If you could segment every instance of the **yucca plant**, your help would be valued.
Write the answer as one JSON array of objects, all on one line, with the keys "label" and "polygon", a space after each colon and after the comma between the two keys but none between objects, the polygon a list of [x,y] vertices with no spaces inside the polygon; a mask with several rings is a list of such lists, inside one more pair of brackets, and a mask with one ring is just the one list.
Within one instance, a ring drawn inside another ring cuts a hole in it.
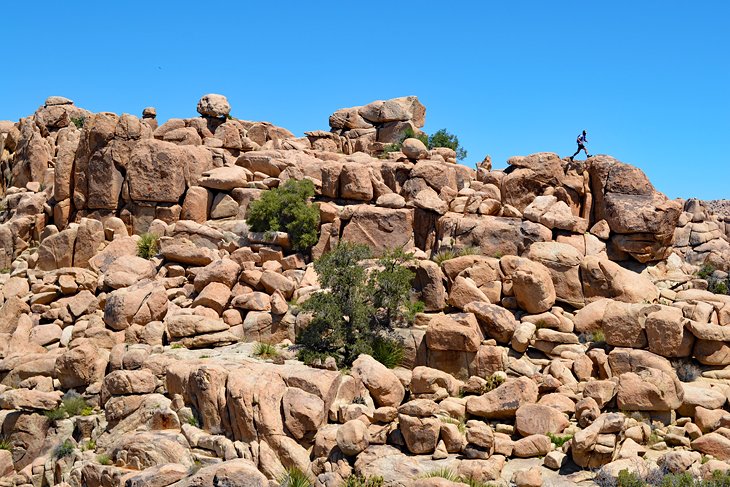
[{"label": "yucca plant", "polygon": [[253,355],[259,357],[263,359],[268,359],[273,358],[278,356],[279,354],[274,345],[262,342],[257,342],[253,350]]},{"label": "yucca plant", "polygon": [[309,475],[296,467],[290,467],[279,481],[281,487],[312,487],[314,484]]},{"label": "yucca plant", "polygon": [[150,233],[143,233],[137,243],[137,255],[142,258],[150,259],[156,255],[158,251],[158,246],[159,238],[157,235]]}]

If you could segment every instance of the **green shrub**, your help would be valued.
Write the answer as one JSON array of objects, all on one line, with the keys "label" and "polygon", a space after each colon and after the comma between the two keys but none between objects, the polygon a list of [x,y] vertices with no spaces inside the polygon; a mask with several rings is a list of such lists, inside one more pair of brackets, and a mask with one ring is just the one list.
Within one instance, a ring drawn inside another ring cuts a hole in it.
[{"label": "green shrub", "polygon": [[12,269],[11,269],[7,267],[0,269],[0,274],[10,274],[12,271]]},{"label": "green shrub", "polygon": [[3,436],[4,437],[0,437],[0,450],[5,450],[12,451],[12,445],[10,441],[10,440]]},{"label": "green shrub", "polygon": [[92,451],[96,449],[96,441],[92,439],[90,439],[84,444],[83,449],[83,450],[90,451]]},{"label": "green shrub", "polygon": [[486,383],[482,392],[485,393],[495,389],[504,383],[505,379],[502,375],[494,374],[486,378]]},{"label": "green shrub", "polygon": [[267,359],[277,357],[279,354],[274,345],[262,342],[257,342],[253,350],[253,355],[259,357],[263,359]]},{"label": "green shrub", "polygon": [[460,482],[462,478],[450,469],[445,467],[428,473],[424,475],[424,478],[443,478],[452,482]]},{"label": "green shrub", "polygon": [[410,303],[411,281],[415,274],[404,265],[412,258],[399,249],[387,252],[378,261],[378,267],[368,274],[360,262],[371,257],[370,250],[366,246],[343,242],[330,252],[324,255],[313,264],[324,292],[314,293],[302,306],[303,311],[312,313],[311,323],[298,335],[297,342],[300,346],[299,359],[306,362],[307,358],[333,357],[340,366],[348,366],[362,353],[373,354],[376,346],[380,357],[391,365],[401,360],[399,347],[385,339],[392,330],[394,325],[412,320],[420,306]]},{"label": "green shrub", "polygon": [[73,117],[71,118],[71,122],[79,129],[83,128],[85,123],[85,117],[81,116],[83,117]]},{"label": "green shrub", "polygon": [[352,474],[346,478],[344,482],[343,487],[382,487],[384,481],[383,477],[377,476],[369,476],[365,477]]},{"label": "green shrub", "polygon": [[158,251],[158,246],[159,238],[157,235],[150,233],[143,233],[137,243],[137,255],[142,258],[146,259],[150,259],[156,255]]},{"label": "green shrub", "polygon": [[383,336],[379,336],[374,339],[372,346],[372,356],[373,358],[387,367],[392,369],[400,365],[404,359],[405,351],[402,341],[397,339]]},{"label": "green shrub", "polygon": [[727,295],[729,291],[728,286],[726,282],[721,280],[711,282],[708,288],[712,293],[717,294]]},{"label": "green shrub", "polygon": [[698,272],[697,271],[697,276],[702,279],[707,279],[714,273],[716,269],[713,265],[709,263],[705,263],[705,265],[704,263]]},{"label": "green shrub", "polygon": [[463,256],[468,255],[478,255],[481,253],[481,249],[477,247],[472,246],[468,246],[456,250],[448,248],[440,250],[440,251],[433,255],[431,259],[439,265],[446,261],[454,258]]},{"label": "green shrub", "polygon": [[375,318],[383,325],[390,326],[407,322],[407,316],[409,309],[411,283],[415,277],[415,273],[405,266],[414,260],[412,254],[407,254],[400,248],[389,250],[378,260],[379,269],[375,270],[369,277],[370,291],[369,295],[373,297],[373,305],[376,310]]},{"label": "green shrub", "polygon": [[292,246],[295,250],[306,251],[316,244],[318,239],[319,215],[319,209],[317,204],[313,204],[308,201],[316,193],[312,181],[306,179],[298,180],[288,179],[284,185],[264,192],[261,199],[251,202],[246,220],[252,231],[259,232],[274,232],[281,231],[286,232],[290,235]]},{"label": "green shrub", "polygon": [[104,465],[111,465],[112,463],[110,456],[106,454],[102,454],[97,456],[97,460],[99,464]]},{"label": "green shrub", "polygon": [[442,415],[438,417],[442,422],[456,425],[459,431],[463,434],[466,432],[465,418],[461,417],[457,419],[446,415]]},{"label": "green shrub", "polygon": [[279,481],[281,487],[313,487],[313,482],[309,475],[296,467],[290,467]]},{"label": "green shrub", "polygon": [[571,434],[561,436],[553,434],[554,433],[548,433],[548,435],[547,435],[550,439],[552,443],[553,443],[559,448],[572,439],[573,435]]},{"label": "green shrub", "polygon": [[62,444],[58,445],[54,451],[54,456],[59,459],[72,455],[76,448],[73,442],[69,438],[62,443]]},{"label": "green shrub", "polygon": [[187,423],[192,426],[198,427],[200,426],[198,421],[196,417],[193,415],[192,415],[188,418]]},{"label": "green shrub", "polygon": [[62,401],[62,407],[70,417],[80,415],[86,410],[91,408],[83,397],[75,393],[68,392]]},{"label": "green shrub", "polygon": [[441,129],[428,137],[428,148],[431,149],[438,147],[445,147],[454,150],[456,153],[457,160],[462,160],[467,157],[467,152],[464,148],[460,146],[459,141],[457,136],[449,133],[446,129]]},{"label": "green shrub", "polygon": [[52,421],[60,420],[65,418],[67,414],[62,405],[57,408],[43,412],[45,416]]}]

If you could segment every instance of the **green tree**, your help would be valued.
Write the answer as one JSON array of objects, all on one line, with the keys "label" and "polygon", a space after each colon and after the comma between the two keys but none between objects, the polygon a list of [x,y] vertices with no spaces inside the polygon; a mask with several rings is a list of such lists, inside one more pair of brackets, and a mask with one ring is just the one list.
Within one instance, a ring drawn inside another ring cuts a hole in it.
[{"label": "green tree", "polygon": [[410,297],[411,284],[416,274],[406,266],[414,260],[413,256],[404,252],[401,247],[387,251],[378,261],[379,268],[371,274],[369,282],[374,306],[376,310],[375,319],[378,323],[389,327],[397,323],[407,321],[408,312],[411,308]]},{"label": "green tree", "polygon": [[368,246],[343,242],[330,252],[324,255],[313,264],[323,290],[314,294],[302,305],[302,310],[312,312],[311,323],[298,335],[297,342],[301,347],[299,358],[304,361],[319,357],[332,356],[341,364],[349,365],[362,353],[367,353],[389,366],[396,366],[403,357],[402,342],[392,331],[393,325],[408,321],[413,307],[410,302],[411,282],[415,274],[405,266],[413,258],[400,249],[390,251],[378,260],[378,267],[369,274],[361,262],[372,257]]},{"label": "green tree", "polygon": [[314,263],[314,267],[319,277],[320,285],[327,291],[314,294],[303,304],[302,309],[313,313],[311,324],[300,334],[298,341],[307,353],[334,355],[338,362],[350,364],[361,353],[369,351],[370,318],[374,313],[368,299],[367,292],[365,268],[359,262],[370,257],[370,251],[367,246],[349,243],[341,243],[332,251],[324,255]]},{"label": "green tree", "polygon": [[308,202],[315,194],[313,182],[307,179],[299,180],[288,179],[283,186],[264,192],[260,199],[251,203],[246,220],[252,231],[259,232],[272,232],[283,231],[289,233],[294,250],[306,251],[318,242],[319,210],[318,205]]},{"label": "green tree", "polygon": [[441,129],[428,137],[428,148],[431,149],[438,147],[444,147],[449,148],[455,151],[458,160],[462,160],[467,157],[467,152],[464,148],[460,146],[459,141],[457,136],[449,133],[446,129]]}]

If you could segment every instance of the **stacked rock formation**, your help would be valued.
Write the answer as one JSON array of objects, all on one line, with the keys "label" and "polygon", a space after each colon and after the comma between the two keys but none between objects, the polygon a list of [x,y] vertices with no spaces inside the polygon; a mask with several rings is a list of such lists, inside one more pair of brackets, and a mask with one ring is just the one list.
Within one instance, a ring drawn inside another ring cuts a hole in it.
[{"label": "stacked rock formation", "polygon": [[[696,202],[673,201],[656,191],[641,170],[602,155],[576,166],[550,152],[511,158],[505,171],[458,166],[453,150],[404,142],[402,151],[379,158],[381,146],[423,126],[426,111],[414,96],[336,111],[330,118],[331,132],[311,132],[300,138],[273,124],[230,119],[231,107],[222,95],[205,95],[198,104],[199,118],[171,119],[157,127],[156,110],[147,107],[143,117],[87,112],[53,96],[33,116],[0,126],[3,195],[0,216],[0,427],[0,486],[270,485],[295,467],[310,475],[317,485],[340,486],[351,475],[383,477],[385,485],[442,485],[423,476],[442,468],[475,480],[528,485],[552,482],[590,482],[596,469],[613,478],[624,468],[643,476],[656,469],[705,477],[730,467],[730,297],[707,292],[707,282],[697,277],[698,264],[728,265],[727,235]],[[309,319],[295,306],[321,290],[311,262],[343,241],[365,243],[376,253],[398,246],[415,255],[413,296],[426,304],[412,326],[397,329],[406,349],[402,365],[392,370],[362,354],[348,372],[309,367],[296,360],[292,344]],[[288,235],[249,233],[245,220],[249,203],[289,179],[313,180],[320,213],[319,241],[308,256],[291,251]],[[142,233],[159,236],[159,252],[149,260],[136,255]],[[270,361],[255,357],[253,341],[274,344],[281,356]],[[85,402],[82,411],[67,405],[73,400]]]}]

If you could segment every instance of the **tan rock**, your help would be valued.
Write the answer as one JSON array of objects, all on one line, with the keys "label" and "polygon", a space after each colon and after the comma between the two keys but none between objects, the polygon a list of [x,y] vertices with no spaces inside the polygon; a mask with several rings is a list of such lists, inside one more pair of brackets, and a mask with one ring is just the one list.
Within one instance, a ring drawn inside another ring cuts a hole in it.
[{"label": "tan rock", "polygon": [[283,396],[282,401],[285,423],[286,427],[297,440],[301,440],[307,433],[316,433],[318,429],[326,420],[325,402],[317,396],[296,388],[289,387]]},{"label": "tan rock", "polygon": [[421,418],[399,414],[399,428],[401,431],[407,447],[410,452],[416,454],[426,454],[433,453],[436,447],[438,440],[441,421],[435,418]]},{"label": "tan rock", "polygon": [[657,369],[648,368],[639,370],[635,373],[629,372],[620,375],[617,396],[617,405],[621,410],[638,411],[664,411],[676,409],[681,405],[684,395],[684,389],[676,377]]},{"label": "tan rock", "polygon": [[362,421],[356,419],[347,422],[338,428],[336,438],[339,449],[347,456],[355,456],[364,450],[369,446],[369,435],[367,427]]},{"label": "tan rock", "polygon": [[360,379],[369,391],[375,402],[379,406],[392,406],[396,407],[400,405],[405,394],[405,389],[395,374],[380,363],[371,357],[363,354],[358,357],[353,363],[352,368],[352,372],[354,376]]},{"label": "tan rock", "polygon": [[449,317],[444,315],[438,315],[430,320],[426,333],[426,341],[429,349],[436,350],[477,352],[481,339],[477,330],[465,323],[460,323]]},{"label": "tan rock", "polygon": [[516,412],[515,428],[523,436],[529,436],[535,434],[547,435],[549,433],[555,434],[560,433],[568,426],[569,422],[565,414],[549,406],[537,404],[523,404]]},{"label": "tan rock", "polygon": [[520,378],[507,381],[495,389],[480,396],[470,396],[467,400],[467,412],[472,415],[492,419],[507,419],[513,417],[521,405],[535,403],[538,397],[538,388],[534,381],[525,377]]}]

